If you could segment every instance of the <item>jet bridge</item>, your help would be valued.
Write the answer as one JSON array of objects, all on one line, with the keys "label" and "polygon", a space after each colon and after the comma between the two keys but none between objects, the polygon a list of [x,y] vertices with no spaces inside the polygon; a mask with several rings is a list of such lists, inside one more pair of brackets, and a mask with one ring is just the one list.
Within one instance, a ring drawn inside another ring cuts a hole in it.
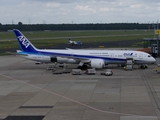
[{"label": "jet bridge", "polygon": [[159,57],[160,55],[160,30],[156,30],[155,33],[156,35],[157,33],[157,37],[151,38],[143,38],[143,47],[146,48],[151,48],[151,51],[150,51],[153,57]]}]

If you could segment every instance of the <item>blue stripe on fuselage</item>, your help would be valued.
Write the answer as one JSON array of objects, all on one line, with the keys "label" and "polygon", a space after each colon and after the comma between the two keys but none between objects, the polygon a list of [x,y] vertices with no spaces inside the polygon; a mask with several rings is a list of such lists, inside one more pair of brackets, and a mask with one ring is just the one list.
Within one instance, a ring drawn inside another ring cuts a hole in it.
[{"label": "blue stripe on fuselage", "polygon": [[[32,52],[20,52],[23,54],[39,55],[50,56],[61,56],[74,58],[83,59],[103,59],[106,63],[109,62],[110,64],[110,62],[114,63],[115,62],[116,63],[118,61],[124,63],[126,62],[126,59],[114,58],[107,57],[97,56],[82,55],[71,54],[63,53],[50,52],[42,51],[36,51]],[[143,62],[143,60],[134,60],[134,63],[139,63]]]},{"label": "blue stripe on fuselage", "polygon": [[98,56],[83,55],[72,54],[62,53],[51,52],[41,51],[38,51],[34,52],[31,53],[29,51],[28,54],[44,55],[47,56],[61,56],[74,58],[83,59],[102,59],[106,61],[119,61],[123,62],[124,61],[125,63],[126,60],[125,59],[115,58],[106,57]]}]

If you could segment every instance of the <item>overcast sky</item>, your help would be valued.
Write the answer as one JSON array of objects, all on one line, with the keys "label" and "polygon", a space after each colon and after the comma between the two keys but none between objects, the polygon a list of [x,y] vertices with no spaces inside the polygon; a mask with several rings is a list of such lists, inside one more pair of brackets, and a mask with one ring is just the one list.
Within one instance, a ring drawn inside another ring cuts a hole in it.
[{"label": "overcast sky", "polygon": [[18,24],[16,23],[21,22],[24,24],[39,24],[44,23],[51,24],[72,23],[127,23],[125,22],[132,23],[148,23],[157,22],[160,17],[160,0],[0,0],[0,23],[3,24],[13,24],[11,23]]}]

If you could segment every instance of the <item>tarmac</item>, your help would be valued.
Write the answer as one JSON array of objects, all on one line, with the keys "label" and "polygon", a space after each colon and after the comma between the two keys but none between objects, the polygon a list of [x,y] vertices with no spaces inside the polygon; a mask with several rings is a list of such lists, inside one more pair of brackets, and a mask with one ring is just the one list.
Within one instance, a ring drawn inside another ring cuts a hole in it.
[{"label": "tarmac", "polygon": [[[133,71],[126,71],[122,68],[115,65],[110,65],[105,67],[113,70],[113,76],[104,76],[99,74],[106,69],[98,70],[95,75],[89,75],[85,74],[79,75],[72,75],[71,73],[65,74],[52,74],[52,71],[45,69],[49,65],[43,64],[39,65],[35,65],[33,61],[26,60],[17,56],[11,56],[0,56],[0,120],[43,120],[110,120],[160,120],[160,73],[154,73],[153,70],[156,66],[156,64],[148,66],[150,67],[146,69],[139,69],[139,67],[135,65]],[[71,69],[77,67],[74,65],[70,65],[68,64],[66,69]],[[58,70],[63,68],[57,68]]]}]

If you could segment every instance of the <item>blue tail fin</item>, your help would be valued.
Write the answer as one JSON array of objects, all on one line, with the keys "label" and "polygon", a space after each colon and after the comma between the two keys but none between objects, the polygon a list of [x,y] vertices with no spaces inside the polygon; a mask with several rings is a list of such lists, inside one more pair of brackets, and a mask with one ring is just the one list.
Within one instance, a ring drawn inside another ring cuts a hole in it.
[{"label": "blue tail fin", "polygon": [[22,51],[27,52],[36,52],[37,50],[29,41],[19,30],[15,29],[13,29],[13,30],[15,34],[17,39]]}]

